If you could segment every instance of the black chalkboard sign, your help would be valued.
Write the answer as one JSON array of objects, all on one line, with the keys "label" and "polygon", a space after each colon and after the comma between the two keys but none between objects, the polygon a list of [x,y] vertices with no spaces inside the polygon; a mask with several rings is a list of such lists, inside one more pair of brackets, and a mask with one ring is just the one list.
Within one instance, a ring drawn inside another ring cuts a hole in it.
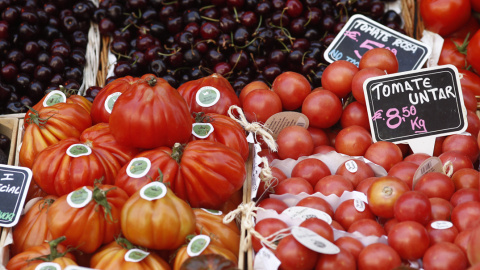
[{"label": "black chalkboard sign", "polygon": [[436,67],[375,77],[366,80],[363,86],[370,123],[373,141],[388,141],[396,143],[431,136],[444,136],[465,131],[467,127],[466,112],[459,80],[458,71],[454,65],[445,65]]},{"label": "black chalkboard sign", "polygon": [[346,60],[353,63],[358,66],[360,60],[363,54],[367,51],[374,48],[386,48],[395,53],[399,64],[399,72],[414,70],[421,68],[431,53],[430,48],[421,42],[393,30],[369,18],[359,14],[356,14],[351,17],[324,53],[324,58],[331,63],[337,60]]},{"label": "black chalkboard sign", "polygon": [[16,225],[21,215],[32,176],[32,173],[30,169],[25,167],[20,167],[5,165],[0,165],[0,227],[11,227]]}]

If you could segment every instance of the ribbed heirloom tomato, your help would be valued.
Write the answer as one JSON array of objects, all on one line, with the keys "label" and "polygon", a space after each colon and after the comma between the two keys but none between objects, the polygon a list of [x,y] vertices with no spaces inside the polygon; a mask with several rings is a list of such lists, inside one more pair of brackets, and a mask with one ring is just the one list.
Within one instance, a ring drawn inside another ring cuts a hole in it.
[{"label": "ribbed heirloom tomato", "polygon": [[188,141],[191,133],[192,123],[192,119],[186,103],[176,90],[172,87],[163,78],[158,78],[151,74],[146,74],[139,79],[136,83],[118,97],[112,110],[109,121],[112,133],[118,142],[125,145],[139,148],[150,149],[162,146],[172,147],[176,142],[184,143]]}]

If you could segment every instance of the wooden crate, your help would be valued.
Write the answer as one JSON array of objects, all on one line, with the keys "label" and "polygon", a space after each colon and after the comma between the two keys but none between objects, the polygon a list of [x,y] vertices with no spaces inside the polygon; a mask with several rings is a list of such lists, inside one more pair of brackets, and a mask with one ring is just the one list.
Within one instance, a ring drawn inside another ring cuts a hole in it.
[{"label": "wooden crate", "polygon": [[8,165],[14,165],[15,153],[17,136],[19,119],[14,117],[1,117],[0,120],[0,133],[1,133],[7,136],[11,141],[10,149],[9,153],[5,153],[8,155]]}]

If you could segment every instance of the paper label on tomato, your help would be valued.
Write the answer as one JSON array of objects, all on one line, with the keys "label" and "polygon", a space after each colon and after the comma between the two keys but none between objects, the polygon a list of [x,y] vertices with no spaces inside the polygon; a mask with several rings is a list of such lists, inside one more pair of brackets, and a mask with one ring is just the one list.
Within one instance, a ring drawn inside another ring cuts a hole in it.
[{"label": "paper label on tomato", "polygon": [[196,137],[201,139],[205,139],[206,138],[214,131],[214,127],[209,123],[194,123],[192,129],[192,134]]},{"label": "paper label on tomato", "polygon": [[220,93],[216,88],[209,86],[204,86],[197,91],[196,96],[196,103],[203,107],[210,107],[214,105],[219,101],[220,97]]},{"label": "paper label on tomato", "polygon": [[166,195],[167,191],[167,187],[163,183],[155,181],[148,184],[142,187],[140,191],[140,196],[144,199],[150,201],[157,200],[162,198]]},{"label": "paper label on tomato", "polygon": [[276,139],[281,130],[287,127],[292,126],[300,126],[308,129],[309,124],[309,120],[306,115],[302,114],[302,113],[290,111],[280,112],[273,115],[267,119],[264,126],[271,132],[272,136]]},{"label": "paper label on tomato", "polygon": [[314,232],[309,229],[302,227],[293,227],[291,231],[292,234],[296,240],[306,247],[316,252],[324,254],[337,254],[341,251],[337,246],[323,237]]},{"label": "paper label on tomato", "polygon": [[354,205],[355,209],[359,212],[361,212],[365,211],[365,204],[362,200],[358,199],[354,199]]},{"label": "paper label on tomato", "polygon": [[254,264],[256,269],[258,268],[268,270],[276,270],[280,267],[281,261],[276,257],[274,253],[267,248],[263,247],[256,253]]},{"label": "paper label on tomato", "polygon": [[106,98],[104,105],[106,111],[111,114],[113,107],[115,103],[118,98],[122,93],[120,92],[116,92],[111,94]]},{"label": "paper label on tomato", "polygon": [[88,204],[92,199],[93,195],[92,191],[86,188],[87,187],[81,187],[83,188],[74,191],[68,194],[67,198],[67,202],[71,207],[76,208],[82,208]]},{"label": "paper label on tomato", "polygon": [[306,219],[313,218],[317,218],[322,220],[330,224],[332,223],[332,219],[331,216],[324,212],[319,210],[307,207],[298,206],[294,206],[286,209],[280,214],[285,215],[286,215],[293,219],[308,220]]},{"label": "paper label on tomato", "polygon": [[415,172],[413,177],[412,188],[414,188],[419,179],[424,175],[431,172],[437,172],[444,173],[443,168],[443,164],[439,157],[430,157],[421,163]]},{"label": "paper label on tomato", "polygon": [[45,262],[40,264],[35,267],[35,270],[62,270],[62,268],[59,264],[51,262]]},{"label": "paper label on tomato", "polygon": [[124,260],[128,262],[139,262],[146,258],[150,253],[139,249],[131,249],[125,253]]},{"label": "paper label on tomato", "polygon": [[206,249],[210,242],[210,237],[206,235],[196,235],[190,242],[187,247],[187,254],[191,257],[197,256],[199,255]]},{"label": "paper label on tomato", "polygon": [[140,178],[145,176],[150,171],[151,167],[151,162],[148,158],[142,157],[138,158],[136,158],[132,159],[127,167],[126,172],[129,177],[136,178]]},{"label": "paper label on tomato", "polygon": [[345,164],[344,164],[346,169],[351,173],[356,173],[358,169],[358,167],[357,163],[353,160],[348,160],[350,161],[345,162]]},{"label": "paper label on tomato", "polygon": [[91,148],[83,144],[73,144],[68,148],[66,152],[67,154],[68,155],[75,158],[77,157],[90,155],[92,152]]},{"label": "paper label on tomato", "polygon": [[435,229],[441,230],[445,229],[449,229],[449,228],[453,227],[453,223],[449,221],[438,220],[431,223],[431,227]]},{"label": "paper label on tomato", "polygon": [[222,215],[222,211],[218,210],[214,210],[210,209],[201,208],[202,210],[213,215]]},{"label": "paper label on tomato", "polygon": [[58,103],[65,103],[67,98],[65,94],[62,92],[58,90],[54,90],[47,94],[47,95],[43,101],[43,105],[44,107],[48,107],[54,105]]}]

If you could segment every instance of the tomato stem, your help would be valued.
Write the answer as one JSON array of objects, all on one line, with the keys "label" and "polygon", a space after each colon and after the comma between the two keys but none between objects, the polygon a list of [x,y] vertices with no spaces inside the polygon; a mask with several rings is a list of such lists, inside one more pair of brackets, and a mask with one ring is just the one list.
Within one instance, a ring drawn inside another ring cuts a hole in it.
[{"label": "tomato stem", "polygon": [[41,118],[38,111],[27,105],[23,105],[26,106],[29,110],[29,118],[26,120],[28,124],[34,124],[38,126],[40,128],[44,128],[44,127],[50,118],[54,116],[57,113],[54,113],[46,118]]},{"label": "tomato stem", "polygon": [[385,195],[390,196],[393,194],[393,188],[392,188],[388,186],[387,186],[385,187],[384,187],[382,191]]},{"label": "tomato stem", "polygon": [[121,246],[125,249],[129,250],[132,249],[136,248],[132,243],[125,238],[121,237],[119,237],[115,239],[116,243]]},{"label": "tomato stem", "polygon": [[186,146],[179,143],[175,143],[174,147],[172,148],[172,152],[171,157],[178,163],[180,163],[181,158],[185,147]]},{"label": "tomato stem", "polygon": [[213,122],[213,118],[207,115],[203,112],[194,112],[195,120],[196,123],[209,123]]},{"label": "tomato stem", "polygon": [[149,84],[148,85],[152,87],[156,85],[157,81],[155,77],[153,76],[150,77],[150,78],[145,81]]},{"label": "tomato stem", "polygon": [[48,242],[50,249],[50,254],[37,257],[29,260],[30,261],[40,260],[46,262],[50,262],[58,258],[64,257],[67,253],[68,251],[61,253],[58,252],[57,248],[60,243],[66,240],[66,236],[62,236],[56,239],[55,239]]},{"label": "tomato stem", "polygon": [[98,205],[103,207],[104,215],[104,216],[106,220],[110,220],[112,222],[117,222],[113,220],[113,217],[111,211],[111,206],[108,201],[106,195],[110,190],[116,189],[116,187],[113,187],[107,190],[104,190],[100,189],[96,184],[93,191],[93,198],[97,204],[98,207]]}]

